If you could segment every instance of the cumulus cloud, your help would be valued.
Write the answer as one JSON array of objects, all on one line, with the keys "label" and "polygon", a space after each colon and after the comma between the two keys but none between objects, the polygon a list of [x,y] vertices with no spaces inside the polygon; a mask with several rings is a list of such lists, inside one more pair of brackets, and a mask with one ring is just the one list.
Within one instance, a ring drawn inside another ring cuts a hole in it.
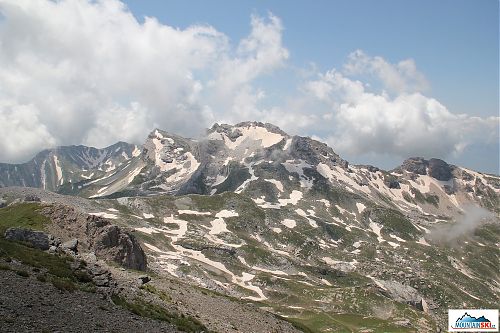
[{"label": "cumulus cloud", "polygon": [[45,125],[41,124],[39,118],[39,111],[32,105],[20,105],[16,103],[10,103],[7,101],[0,101],[0,133],[2,133],[2,141],[0,144],[0,148],[6,156],[11,156],[15,158],[23,157],[26,153],[32,153],[33,146],[54,146],[55,140],[48,131]]},{"label": "cumulus cloud", "polygon": [[[11,138],[0,140],[1,161],[19,161],[26,159],[39,150],[51,145],[81,143],[103,146],[122,140],[140,143],[155,126],[184,135],[194,135],[213,121],[221,119],[221,113],[231,114],[232,108],[237,107],[243,93],[256,96],[262,94],[250,84],[260,75],[266,74],[281,66],[288,56],[288,52],[281,42],[282,25],[279,19],[271,14],[266,18],[252,16],[249,35],[237,45],[231,45],[227,36],[210,26],[193,25],[185,29],[179,29],[158,22],[155,18],[146,17],[141,24],[119,0],[64,0],[60,1],[40,0],[0,0],[0,103],[0,119],[7,121],[0,125],[15,124],[16,133],[22,133],[25,139],[22,150],[11,146]],[[24,112],[12,112],[16,108]]]},{"label": "cumulus cloud", "polygon": [[379,56],[372,57],[368,55],[361,50],[357,50],[349,54],[348,61],[344,66],[344,72],[348,75],[367,75],[374,76],[382,82],[384,88],[392,92],[397,93],[421,91],[425,91],[429,88],[429,84],[424,75],[418,71],[414,59],[406,59],[401,61],[396,64],[392,64]]},{"label": "cumulus cloud", "polygon": [[[316,110],[323,110],[322,127],[329,126],[330,130],[323,133],[322,138],[340,152],[355,155],[371,153],[397,156],[404,158],[411,156],[424,156],[445,157],[451,154],[458,154],[471,143],[486,142],[494,142],[498,136],[499,117],[482,118],[452,113],[436,99],[428,97],[419,92],[401,92],[393,96],[383,91],[379,93],[370,90],[368,85],[348,77],[334,69],[318,75],[317,79],[306,82],[303,88],[304,93],[312,99],[321,102],[323,106],[317,106]],[[386,82],[382,75],[379,79]],[[377,62],[386,62],[379,57],[381,60]]]}]

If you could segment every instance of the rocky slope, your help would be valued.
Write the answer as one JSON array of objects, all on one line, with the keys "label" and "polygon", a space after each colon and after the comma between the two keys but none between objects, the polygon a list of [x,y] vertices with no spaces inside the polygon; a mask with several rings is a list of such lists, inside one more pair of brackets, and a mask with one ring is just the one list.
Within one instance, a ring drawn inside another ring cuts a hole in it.
[{"label": "rocky slope", "polygon": [[[149,271],[149,275],[135,269],[146,269],[144,255],[134,236],[101,217],[85,214],[81,210],[58,203],[23,202],[19,199],[0,209],[0,277],[4,289],[0,298],[0,331],[5,332],[73,331],[125,332],[136,331],[159,332],[195,332],[199,333],[252,331],[257,332],[299,332],[293,325],[252,305],[237,301],[216,293],[206,291],[178,280]],[[128,251],[132,243],[134,251]]]},{"label": "rocky slope", "polygon": [[108,178],[111,174],[118,176],[132,168],[132,159],[140,155],[139,147],[124,142],[120,142],[109,147],[102,149],[83,146],[66,146],[43,151],[38,154],[30,161],[22,164],[12,164],[0,163],[0,186],[22,186],[37,187],[53,191],[64,191],[83,190],[83,184],[90,185],[92,181],[97,180],[102,177]]},{"label": "rocky slope", "polygon": [[8,203],[32,194],[47,202],[59,202],[133,230],[147,254],[149,267],[159,274],[251,302],[266,310],[299,322],[315,332],[344,331],[389,332],[429,332],[445,325],[447,308],[494,307],[500,300],[500,275],[498,271],[500,236],[499,218],[500,178],[451,165],[437,159],[410,158],[393,171],[384,171],[372,166],[350,165],[325,144],[308,138],[288,135],[275,126],[258,123],[242,123],[234,126],[217,125],[208,131],[205,138],[197,140],[183,138],[158,130],[152,131],[140,152],[108,173],[74,183],[65,182],[56,190],[93,199],[60,195],[38,189],[0,188],[0,196]]}]

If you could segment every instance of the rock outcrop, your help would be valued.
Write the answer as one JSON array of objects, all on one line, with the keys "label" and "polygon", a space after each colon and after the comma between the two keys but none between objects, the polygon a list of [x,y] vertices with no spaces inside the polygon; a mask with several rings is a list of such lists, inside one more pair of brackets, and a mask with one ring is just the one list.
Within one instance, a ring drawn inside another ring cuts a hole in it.
[{"label": "rock outcrop", "polygon": [[65,241],[62,246],[74,252],[78,249],[90,252],[94,252],[98,257],[113,261],[127,268],[139,270],[145,270],[147,266],[147,262],[145,254],[139,243],[133,235],[126,230],[118,226],[114,225],[108,220],[104,218],[92,215],[87,215],[67,206],[57,204],[45,207],[40,211],[53,221],[53,225],[49,227],[51,233]]},{"label": "rock outcrop", "polygon": [[8,228],[5,233],[5,239],[12,241],[24,242],[30,245],[31,247],[43,250],[48,250],[50,245],[49,242],[49,235],[43,232],[26,229],[18,228]]},{"label": "rock outcrop", "polygon": [[429,308],[426,302],[416,289],[410,286],[401,283],[396,281],[388,280],[376,280],[376,285],[380,288],[380,292],[390,298],[402,303],[406,303],[412,306],[421,311],[428,312]]},{"label": "rock outcrop", "polygon": [[453,171],[455,167],[451,165],[440,159],[433,158],[426,160],[421,157],[413,157],[404,161],[402,165],[395,170],[404,170],[415,174],[422,175],[428,175],[438,180],[442,181],[446,181],[450,180],[453,176]]},{"label": "rock outcrop", "polygon": [[428,172],[430,176],[438,180],[443,181],[447,181],[451,179],[452,178],[452,174],[453,168],[443,160],[433,158],[428,161]]},{"label": "rock outcrop", "polygon": [[140,270],[146,270],[146,257],[140,245],[134,236],[124,231],[119,227],[100,217],[91,215],[87,217],[86,230],[86,234],[91,249],[95,252],[97,256],[109,258],[125,267]]}]

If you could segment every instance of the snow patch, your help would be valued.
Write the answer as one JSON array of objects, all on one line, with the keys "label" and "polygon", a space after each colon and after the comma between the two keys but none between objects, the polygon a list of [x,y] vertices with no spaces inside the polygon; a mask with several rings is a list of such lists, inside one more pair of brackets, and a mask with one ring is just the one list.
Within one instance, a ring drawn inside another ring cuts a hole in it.
[{"label": "snow patch", "polygon": [[379,243],[383,242],[384,240],[382,236],[381,237],[381,232],[382,226],[374,222],[370,219],[370,221],[369,226],[372,231],[377,235],[377,239]]},{"label": "snow patch", "polygon": [[280,223],[287,227],[291,229],[293,229],[296,225],[296,221],[294,220],[289,219],[285,219]]},{"label": "snow patch", "polygon": [[317,200],[317,201],[323,203],[328,209],[330,206],[330,202],[328,200],[324,199],[319,199],[321,200]]},{"label": "snow patch", "polygon": [[206,212],[190,210],[178,210],[178,214],[181,215],[183,214],[188,215],[211,215],[211,213],[210,212]]},{"label": "snow patch", "polygon": [[429,246],[431,245],[426,241],[424,237],[422,237],[415,243],[418,243],[422,245]]},{"label": "snow patch", "polygon": [[139,228],[135,228],[134,230],[142,232],[150,235],[156,233],[161,233],[156,228],[146,227],[141,227]]},{"label": "snow patch", "polygon": [[304,194],[300,191],[294,190],[290,193],[290,198],[288,199],[278,199],[279,202],[281,206],[285,206],[289,204],[295,205],[302,199],[303,195]]},{"label": "snow patch", "polygon": [[282,183],[280,181],[273,179],[263,179],[266,181],[271,183],[275,185],[277,189],[281,192],[283,192],[284,188]]},{"label": "snow patch", "polygon": [[356,203],[356,206],[360,214],[361,213],[366,209],[366,206],[362,203]]},{"label": "snow patch", "polygon": [[223,210],[219,212],[214,216],[217,218],[221,218],[236,217],[240,215],[236,212],[228,210]]},{"label": "snow patch", "polygon": [[218,218],[210,222],[211,224],[211,229],[209,232],[210,235],[215,235],[226,232],[230,232],[229,231],[227,228],[227,226],[223,218]]},{"label": "snow patch", "polygon": [[56,170],[57,182],[58,185],[62,185],[64,180],[63,179],[62,170],[59,163],[58,157],[55,155],[53,155],[54,165]]},{"label": "snow patch", "polygon": [[105,212],[98,212],[94,213],[89,213],[89,215],[92,215],[101,217],[111,219],[117,219],[118,217],[117,215]]},{"label": "snow patch", "polygon": [[239,146],[244,143],[248,141],[260,141],[260,148],[267,148],[272,146],[278,143],[284,139],[283,135],[271,132],[266,129],[266,128],[258,126],[249,126],[245,127],[240,127],[238,128],[242,135],[237,138],[232,142],[227,136],[223,135],[223,139],[225,144],[229,149],[234,150]]}]

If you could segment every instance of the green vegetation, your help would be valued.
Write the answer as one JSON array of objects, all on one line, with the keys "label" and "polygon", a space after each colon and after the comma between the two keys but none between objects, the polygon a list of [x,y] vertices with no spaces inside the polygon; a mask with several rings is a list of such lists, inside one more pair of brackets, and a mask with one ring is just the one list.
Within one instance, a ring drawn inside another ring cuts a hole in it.
[{"label": "green vegetation", "polygon": [[408,202],[413,203],[414,203],[414,201],[410,194],[408,192],[404,191],[402,193],[403,198]]},{"label": "green vegetation", "polygon": [[160,297],[160,299],[166,302],[171,302],[172,298],[163,290],[158,290],[157,288],[150,284],[144,284],[139,288],[148,292],[156,295]]},{"label": "green vegetation", "polygon": [[43,230],[44,226],[50,223],[49,218],[40,214],[39,211],[41,207],[39,203],[21,203],[2,208],[0,210],[0,234],[4,234],[7,229],[11,227],[17,227],[35,230]]},{"label": "green vegetation", "polygon": [[398,236],[406,240],[414,239],[421,233],[411,222],[408,218],[398,211],[390,209],[378,208],[373,210],[377,217],[380,222],[384,227],[382,230],[383,233],[389,233],[393,232]]},{"label": "green vegetation", "polygon": [[15,271],[17,275],[24,277],[29,277],[30,275],[27,271],[23,270],[17,270]]},{"label": "green vegetation", "polygon": [[[419,190],[415,188],[411,188],[411,192],[415,195],[415,200],[419,203],[428,203],[438,207],[439,203],[439,197],[436,195],[426,194],[422,194]],[[413,200],[409,201],[413,203]],[[406,197],[404,198],[408,201]]]},{"label": "green vegetation", "polygon": [[305,311],[297,318],[284,318],[294,326],[306,333],[317,333],[331,331],[342,333],[358,332],[365,329],[377,333],[391,333],[418,332],[415,328],[400,327],[392,324],[388,321],[373,317],[369,317],[353,314],[316,313],[309,311]]},{"label": "green vegetation", "polygon": [[191,195],[190,197],[194,202],[196,206],[201,211],[217,211],[222,209],[225,200],[224,200],[222,195],[206,196],[195,195]]},{"label": "green vegetation", "polygon": [[53,277],[50,280],[53,286],[60,290],[72,292],[78,289],[75,283],[74,283],[69,279],[65,278]]},{"label": "green vegetation", "polygon": [[139,316],[167,322],[175,326],[180,330],[186,332],[209,332],[207,328],[197,320],[191,317],[167,311],[166,309],[158,305],[147,302],[139,298],[135,298],[134,301],[130,301],[118,295],[112,295],[112,299],[113,303],[126,309]]},{"label": "green vegetation", "polygon": [[[15,259],[28,266],[35,267],[34,271],[43,272],[36,276],[37,280],[44,282],[49,281],[57,288],[61,290],[73,291],[78,289],[84,291],[91,292],[95,291],[95,287],[89,275],[81,268],[85,265],[81,263],[79,268],[74,270],[71,268],[72,258],[67,256],[50,254],[27,246],[23,244],[6,240],[0,236],[0,258],[9,261]],[[14,271],[19,275],[26,277],[30,275],[27,271],[18,269]],[[2,263],[2,268],[7,269],[12,269],[7,265]]]},{"label": "green vegetation", "polygon": [[237,189],[243,182],[251,177],[250,173],[246,167],[241,167],[238,163],[230,162],[228,168],[228,175],[225,181],[217,186],[217,193],[221,193],[229,191],[233,191]]}]

